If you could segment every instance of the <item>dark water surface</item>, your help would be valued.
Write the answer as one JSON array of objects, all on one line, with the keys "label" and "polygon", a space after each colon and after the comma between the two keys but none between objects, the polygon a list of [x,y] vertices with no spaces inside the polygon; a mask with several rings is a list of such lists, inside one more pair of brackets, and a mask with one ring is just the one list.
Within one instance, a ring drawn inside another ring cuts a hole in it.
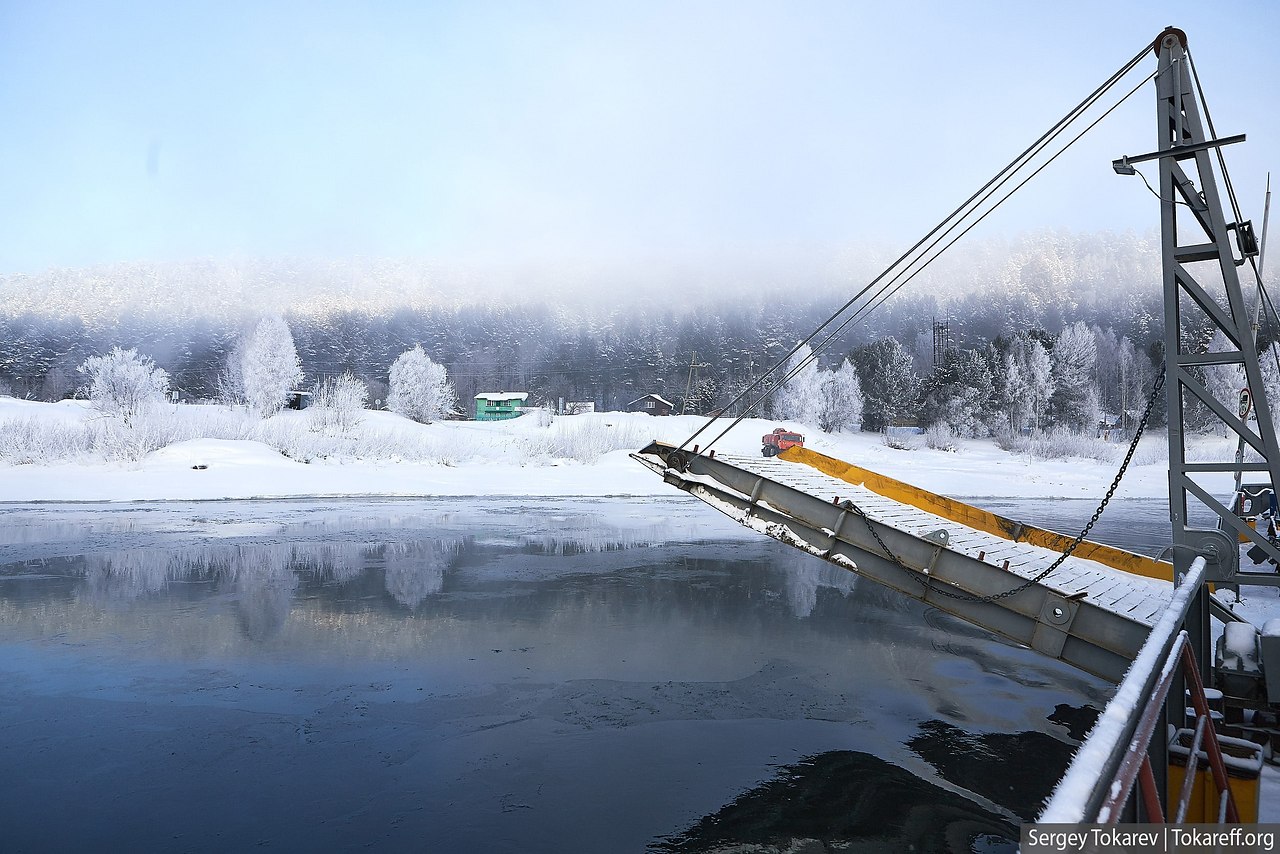
[{"label": "dark water surface", "polygon": [[[1059,775],[1090,712],[1105,702],[1106,685],[748,531],[693,500],[317,501],[4,508],[0,529],[0,815],[4,851],[158,850],[645,851],[777,850],[806,839],[852,851],[1004,851]],[[990,509],[1067,530],[1093,508],[1055,505],[1066,525],[1022,503]],[[1120,529],[1149,530],[1152,508],[1136,502]]]}]

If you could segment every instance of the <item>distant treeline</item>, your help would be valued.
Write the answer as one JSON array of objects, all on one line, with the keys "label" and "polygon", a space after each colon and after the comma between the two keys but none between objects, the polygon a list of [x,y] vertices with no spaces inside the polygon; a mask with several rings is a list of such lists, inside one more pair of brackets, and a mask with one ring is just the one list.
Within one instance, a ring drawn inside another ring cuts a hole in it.
[{"label": "distant treeline", "polygon": [[[367,383],[371,401],[386,401],[388,369],[398,355],[418,344],[447,369],[465,410],[476,392],[528,391],[533,402],[588,401],[612,410],[648,393],[658,393],[685,409],[701,413],[721,406],[786,354],[841,302],[829,280],[811,288],[803,279],[770,285],[746,284],[715,297],[699,290],[696,304],[684,301],[671,286],[632,289],[611,309],[597,295],[590,303],[555,305],[537,300],[460,303],[463,294],[452,294],[448,305],[388,307],[385,288],[375,309],[358,306],[358,289],[330,308],[316,302],[281,312],[292,332],[308,384],[348,371]],[[870,343],[893,337],[910,357],[919,382],[919,408],[949,375],[934,376],[934,321],[947,322],[951,356],[970,351],[993,367],[1013,336],[1032,336],[1048,351],[1065,328],[1081,322],[1109,341],[1124,342],[1150,366],[1158,360],[1164,330],[1158,275],[1149,243],[1131,235],[1046,236],[995,251],[988,247],[968,257],[972,268],[951,267],[895,297],[841,334],[820,357],[829,370]],[[74,394],[83,380],[76,370],[86,359],[116,346],[137,348],[169,373],[171,386],[188,400],[215,399],[219,374],[238,337],[258,319],[250,310],[256,285],[237,273],[238,311],[220,305],[201,314],[201,282],[225,299],[227,269],[208,265],[181,270],[183,304],[93,312],[93,293],[116,294],[145,278],[147,293],[160,293],[156,271],[125,268],[94,277],[64,273],[0,280],[0,294],[24,294],[0,305],[0,392],[51,401]],[[1131,408],[1131,401],[1110,400],[1102,376],[1097,376],[1101,409]],[[40,288],[58,293],[57,312],[41,310]],[[67,307],[79,288],[87,294],[82,318]]]}]

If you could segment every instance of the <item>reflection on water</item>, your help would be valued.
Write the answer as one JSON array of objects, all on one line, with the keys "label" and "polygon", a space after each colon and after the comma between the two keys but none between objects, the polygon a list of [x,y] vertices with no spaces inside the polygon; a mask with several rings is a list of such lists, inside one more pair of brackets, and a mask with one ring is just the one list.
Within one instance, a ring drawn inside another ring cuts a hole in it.
[{"label": "reflection on water", "polygon": [[836,849],[855,852],[919,852],[925,854],[972,851],[980,844],[985,852],[1016,852],[1017,824],[946,789],[923,780],[874,756],[851,751],[830,751],[785,767],[777,777],[738,796],[734,801],[682,833],[656,842],[651,849],[666,852],[764,852]]},{"label": "reflection on water", "polygon": [[[72,589],[72,600],[106,608],[150,597],[179,594],[186,587],[201,586],[214,593],[232,593],[246,638],[263,641],[279,633],[301,596],[308,600],[342,598],[343,588],[358,583],[364,588],[377,575],[390,599],[412,612],[444,590],[447,574],[462,563],[475,568],[495,561],[494,555],[509,548],[523,555],[557,558],[622,553],[653,544],[650,537],[615,536],[604,530],[583,531],[580,517],[577,533],[563,536],[543,535],[498,541],[492,537],[457,536],[393,542],[196,545],[173,549],[158,548],[105,550],[72,557],[21,562],[0,567],[0,579],[18,580],[35,575],[53,574],[84,581]],[[823,589],[847,596],[858,583],[853,574],[789,553],[774,559],[777,565],[793,569],[777,579],[791,613],[800,619],[811,615]],[[15,604],[30,595],[42,598],[41,590],[19,585],[0,588],[0,600]],[[540,577],[553,577],[565,567],[546,566]],[[39,613],[47,618],[57,613],[42,607]]]},{"label": "reflection on water", "polygon": [[[0,804],[0,821],[26,848],[83,846],[111,828],[120,844],[216,851],[267,842],[323,850],[369,844],[445,850],[638,850],[650,843],[673,850],[712,850],[722,842],[815,839],[875,850],[884,841],[983,839],[990,851],[1033,809],[1078,736],[1071,710],[1101,705],[1106,685],[742,528],[694,502],[526,502],[389,502],[334,508],[303,502],[110,509],[19,509],[8,516],[0,548],[0,708],[14,710],[0,755],[0,777],[29,781],[18,796]],[[164,802],[101,797],[102,790],[148,791],[164,780]],[[247,802],[277,802],[269,817],[227,822]],[[68,800],[83,805],[70,822],[53,815]],[[768,822],[754,812],[767,803],[774,812]]]},{"label": "reflection on water", "polygon": [[935,720],[922,723],[918,734],[908,741],[908,746],[937,769],[943,778],[994,803],[1002,804],[1024,821],[1033,821],[1073,753],[1072,747],[1043,732],[1001,733],[969,733],[945,721]]},{"label": "reflection on water", "polygon": [[422,543],[404,544],[393,544],[386,547],[382,553],[385,588],[396,601],[413,611],[429,596],[439,593],[443,589],[445,572],[461,558],[463,540],[431,540]]},{"label": "reflection on water", "polygon": [[[180,551],[152,550],[122,550],[90,554],[77,559],[57,561],[62,572],[84,578],[84,585],[76,590],[77,598],[103,605],[158,595],[179,585],[208,585],[212,590],[233,592],[244,613],[275,614],[267,623],[282,623],[300,586],[343,588],[381,564],[386,591],[396,601],[414,610],[427,596],[441,592],[446,570],[461,557],[466,541],[458,538],[375,544],[322,544],[199,546]],[[40,565],[44,571],[54,568],[54,561]],[[256,618],[250,623],[265,624]]]}]

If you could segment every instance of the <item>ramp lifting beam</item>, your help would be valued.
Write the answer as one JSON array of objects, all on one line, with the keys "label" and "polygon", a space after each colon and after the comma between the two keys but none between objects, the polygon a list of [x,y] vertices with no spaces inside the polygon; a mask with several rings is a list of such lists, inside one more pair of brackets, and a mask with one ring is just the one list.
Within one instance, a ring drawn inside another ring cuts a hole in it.
[{"label": "ramp lifting beam", "polygon": [[[1042,582],[1027,584],[1033,571],[986,559],[986,549],[1036,558],[1035,570],[1049,565],[1057,555],[1053,551],[966,528],[960,523],[891,501],[863,488],[793,462],[696,454],[656,441],[633,456],[671,484],[707,502],[739,522],[976,625],[1109,681],[1119,682],[1171,594],[1172,585],[1120,572],[1093,561],[1076,559]],[[1089,599],[1091,590],[1128,585],[1110,608]],[[853,501],[836,503],[814,494],[823,487],[834,497],[850,496]],[[807,483],[787,483],[799,472],[809,479]],[[879,520],[890,511],[897,515],[892,524]]]}]

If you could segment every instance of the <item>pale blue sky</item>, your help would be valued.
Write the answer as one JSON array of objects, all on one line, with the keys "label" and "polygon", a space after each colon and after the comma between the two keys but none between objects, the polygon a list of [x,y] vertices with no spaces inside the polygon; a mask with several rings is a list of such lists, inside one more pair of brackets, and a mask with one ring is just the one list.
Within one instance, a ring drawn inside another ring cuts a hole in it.
[{"label": "pale blue sky", "polygon": [[[413,257],[446,261],[635,264],[676,254],[704,260],[874,240],[904,248],[1168,24],[1186,29],[1220,134],[1248,132],[1250,141],[1229,151],[1241,202],[1260,225],[1264,173],[1280,169],[1280,75],[1275,66],[1280,4],[1269,2],[1062,3],[646,2],[84,2],[0,0],[0,273],[109,262],[254,255]],[[1114,177],[1109,160],[1154,147],[1154,94],[1148,86],[1090,141],[982,229],[988,235],[1047,227],[1148,230],[1157,226],[1156,203],[1137,180]]]}]

